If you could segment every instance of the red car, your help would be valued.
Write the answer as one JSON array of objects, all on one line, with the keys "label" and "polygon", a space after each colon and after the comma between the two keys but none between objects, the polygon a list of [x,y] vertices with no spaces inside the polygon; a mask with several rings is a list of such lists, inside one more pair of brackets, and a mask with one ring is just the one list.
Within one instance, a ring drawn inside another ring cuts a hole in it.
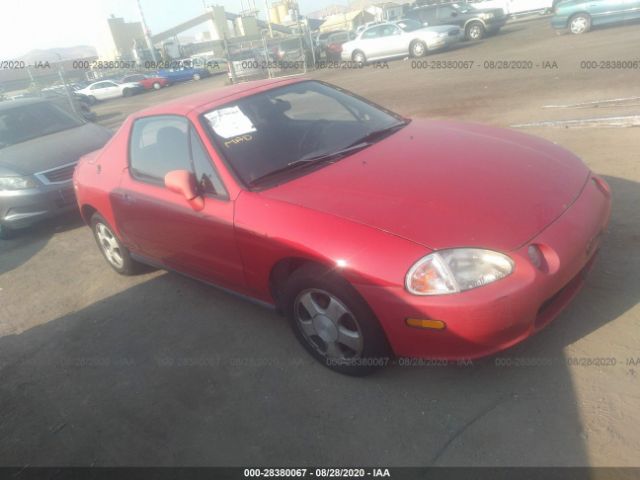
[{"label": "red car", "polygon": [[608,185],[573,154],[549,142],[513,131],[451,121],[409,120],[346,91],[319,81],[283,79],[248,83],[184,98],[136,113],[128,118],[105,148],[81,158],[73,179],[82,216],[92,228],[99,246],[109,264],[120,274],[133,274],[139,262],[173,270],[240,293],[274,307],[287,315],[298,339],[314,357],[332,369],[349,374],[366,374],[395,356],[452,360],[485,356],[514,345],[546,326],[577,293],[595,256],[610,215],[611,196]]},{"label": "red car", "polygon": [[170,82],[167,78],[159,76],[150,76],[142,74],[133,74],[127,76],[122,79],[122,82],[136,82],[142,85],[145,90],[155,89],[157,90],[163,87],[169,86]]}]

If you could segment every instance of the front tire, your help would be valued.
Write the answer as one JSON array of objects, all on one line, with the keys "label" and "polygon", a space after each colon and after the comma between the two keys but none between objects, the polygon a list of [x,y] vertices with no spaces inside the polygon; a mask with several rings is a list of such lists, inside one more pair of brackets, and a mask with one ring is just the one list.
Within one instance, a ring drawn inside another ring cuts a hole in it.
[{"label": "front tire", "polygon": [[132,275],[138,272],[141,265],[132,259],[128,250],[121,242],[114,232],[113,228],[109,224],[101,215],[96,213],[92,216],[90,224],[97,243],[104,257],[109,265],[118,273],[122,275]]},{"label": "front tire", "polygon": [[291,275],[284,288],[282,302],[294,334],[303,346],[315,359],[328,368],[339,373],[355,376],[369,375],[389,362],[390,350],[386,337],[375,316],[367,304],[350,283],[335,273],[316,265],[306,265],[297,270]]},{"label": "front tire", "polygon": [[467,25],[465,31],[465,35],[468,40],[474,41],[481,40],[485,35],[485,29],[481,22],[473,21]]},{"label": "front tire", "polygon": [[155,90],[159,90],[161,87],[160,83],[159,82],[155,82],[153,85],[153,87]]},{"label": "front tire", "polygon": [[589,31],[591,27],[591,17],[586,14],[578,14],[570,18],[569,25],[569,30],[571,33],[576,35],[585,33]]},{"label": "front tire", "polygon": [[410,49],[410,56],[411,56],[415,58],[421,58],[427,53],[428,49],[425,43],[421,41],[415,41],[411,44]]}]

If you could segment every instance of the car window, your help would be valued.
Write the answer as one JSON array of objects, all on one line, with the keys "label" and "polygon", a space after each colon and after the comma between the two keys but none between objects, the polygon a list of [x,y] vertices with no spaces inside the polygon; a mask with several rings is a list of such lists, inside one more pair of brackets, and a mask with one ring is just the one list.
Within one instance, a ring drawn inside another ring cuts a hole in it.
[{"label": "car window", "polygon": [[192,172],[196,177],[199,188],[202,193],[220,196],[226,196],[226,191],[212,162],[197,133],[186,118],[178,116],[157,116],[137,120],[134,125],[131,136],[130,155],[130,164],[132,176],[139,180],[159,185],[164,185],[164,178],[167,173],[174,170],[186,170]]},{"label": "car window", "polygon": [[177,116],[158,116],[139,119],[134,124],[131,135],[130,152],[130,166],[132,175],[140,180],[163,185],[165,175],[172,170],[191,170],[190,153],[188,138],[189,123],[186,118]]},{"label": "car window", "polygon": [[94,90],[104,88],[107,86],[106,82],[100,82],[95,84],[90,87],[90,90]]},{"label": "car window", "polygon": [[384,27],[379,26],[377,27],[373,27],[368,29],[364,31],[362,35],[362,39],[370,39],[377,38],[382,36]]},{"label": "car window", "polygon": [[56,105],[49,102],[41,102],[32,104],[12,108],[0,110],[0,148],[2,148],[36,138],[83,125],[82,121]]},{"label": "car window", "polygon": [[382,30],[381,36],[384,37],[396,35],[401,33],[401,31],[397,26],[393,25],[386,25],[382,27],[381,26]]},{"label": "car window", "polygon": [[440,19],[447,19],[452,17],[453,15],[458,13],[458,11],[450,6],[442,6],[437,8],[437,17]]},{"label": "car window", "polygon": [[190,141],[191,153],[193,164],[193,168],[199,188],[202,193],[210,194],[220,196],[226,196],[226,191],[212,162],[197,132],[191,126],[190,131]]},{"label": "car window", "polygon": [[202,122],[209,131],[213,142],[232,169],[242,181],[249,185],[268,174],[280,170],[301,159],[330,154],[353,144],[373,131],[388,128],[401,122],[400,118],[354,96],[315,81],[305,81],[249,96],[207,112],[202,117]]}]

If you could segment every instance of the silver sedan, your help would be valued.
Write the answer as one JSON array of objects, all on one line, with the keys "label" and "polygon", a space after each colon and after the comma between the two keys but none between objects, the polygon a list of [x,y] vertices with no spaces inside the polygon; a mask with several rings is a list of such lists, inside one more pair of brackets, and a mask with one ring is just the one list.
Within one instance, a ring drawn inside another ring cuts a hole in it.
[{"label": "silver sedan", "polygon": [[355,40],[343,44],[341,56],[343,61],[353,61],[359,63],[406,56],[421,57],[430,51],[442,49],[457,43],[463,39],[464,34],[459,27],[451,25],[445,25],[429,27],[424,27],[417,21],[406,19],[391,23],[385,23],[372,26],[361,32]]}]

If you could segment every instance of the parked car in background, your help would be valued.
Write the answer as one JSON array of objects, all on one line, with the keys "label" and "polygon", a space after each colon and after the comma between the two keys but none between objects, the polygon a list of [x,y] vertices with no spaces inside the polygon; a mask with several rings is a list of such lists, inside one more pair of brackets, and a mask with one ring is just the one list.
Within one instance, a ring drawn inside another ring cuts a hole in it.
[{"label": "parked car in background", "polygon": [[103,80],[91,84],[84,88],[76,91],[76,93],[85,96],[90,104],[96,103],[96,101],[129,96],[142,92],[144,88],[139,82],[129,82],[125,83],[115,80]]},{"label": "parked car in background", "polygon": [[314,45],[316,57],[316,61],[325,58],[327,43],[328,40],[332,35],[346,32],[346,30],[337,30],[333,31],[325,32],[318,33],[314,39]]},{"label": "parked car in background", "polygon": [[43,99],[21,99],[0,103],[0,237],[9,237],[16,229],[25,228],[43,219],[75,209],[75,197],[71,180],[75,166],[80,156],[102,147],[112,135],[110,131],[98,125],[87,122],[54,103]]},{"label": "parked car in background", "polygon": [[228,78],[231,83],[256,79],[264,78],[269,74],[264,65],[268,62],[262,50],[246,49],[246,50],[229,51],[228,74]]},{"label": "parked car in background", "polygon": [[451,25],[445,25],[430,27],[423,27],[420,22],[410,19],[406,19],[395,23],[383,23],[368,28],[358,35],[355,40],[349,41],[342,44],[341,58],[345,61],[352,61],[360,63],[398,57],[423,57],[427,52],[442,49],[460,42],[463,38],[463,33],[459,27]]},{"label": "parked car in background", "polygon": [[211,74],[215,75],[229,72],[226,58],[217,57],[211,54],[201,54],[190,57],[191,65],[195,67],[208,69]]},{"label": "parked car in background", "polygon": [[[105,148],[81,159],[74,176],[78,205],[107,263],[119,274],[134,274],[138,261],[173,270],[259,300],[284,313],[301,345],[321,364],[341,373],[361,375],[387,364],[390,356],[451,360],[467,360],[490,355],[522,341],[546,327],[578,293],[595,258],[610,217],[611,193],[608,185],[572,153],[548,141],[511,130],[443,120],[408,119],[324,82],[292,78],[262,81],[199,94],[132,114]],[[251,335],[252,323],[237,317],[232,335]]]},{"label": "parked car in background", "polygon": [[278,42],[270,45],[270,49],[272,57],[275,62],[301,62],[305,61],[309,62],[311,58],[311,48],[308,43],[304,38],[296,37],[276,41]]},{"label": "parked car in background", "polygon": [[93,121],[96,119],[96,113],[91,110],[88,99],[84,96],[80,95],[73,91],[71,94],[71,103],[64,87],[49,87],[43,89],[39,92],[25,92],[12,96],[10,100],[33,99],[44,99],[74,114],[78,114],[86,120]]},{"label": "parked car in background", "polygon": [[171,83],[193,80],[199,80],[210,76],[211,74],[207,68],[189,66],[185,64],[185,65],[176,68],[166,69],[162,69],[157,72],[157,76],[166,78]]},{"label": "parked car in background", "polygon": [[552,27],[558,29],[567,29],[574,34],[580,34],[588,32],[592,26],[599,26],[640,20],[640,0],[595,0],[591,1],[575,0],[563,0],[556,5],[551,22]]},{"label": "parked car in background", "polygon": [[154,75],[136,74],[131,74],[122,78],[121,80],[123,83],[127,83],[136,82],[143,86],[145,90],[155,89],[157,90],[163,87],[169,86],[170,84],[169,80],[164,77]]},{"label": "parked car in background", "polygon": [[407,11],[405,16],[420,22],[425,26],[448,25],[456,25],[462,29],[467,40],[479,40],[489,34],[495,34],[506,24],[507,18],[502,9],[497,8],[491,9],[481,10],[467,4],[453,4],[447,4],[419,7]]},{"label": "parked car in background", "polygon": [[342,45],[347,42],[355,39],[355,33],[347,31],[342,31],[333,33],[326,38],[323,53],[321,58],[324,58],[329,61],[338,61],[341,59]]},{"label": "parked car in background", "polygon": [[387,23],[383,21],[369,21],[371,22],[366,22],[366,23],[357,27],[355,31],[356,35],[357,35],[361,34],[364,30],[375,25],[379,25],[385,23]]},{"label": "parked car in background", "polygon": [[551,11],[555,5],[559,0],[481,0],[469,2],[477,9],[501,9],[506,16],[514,16],[538,12],[542,13]]}]

